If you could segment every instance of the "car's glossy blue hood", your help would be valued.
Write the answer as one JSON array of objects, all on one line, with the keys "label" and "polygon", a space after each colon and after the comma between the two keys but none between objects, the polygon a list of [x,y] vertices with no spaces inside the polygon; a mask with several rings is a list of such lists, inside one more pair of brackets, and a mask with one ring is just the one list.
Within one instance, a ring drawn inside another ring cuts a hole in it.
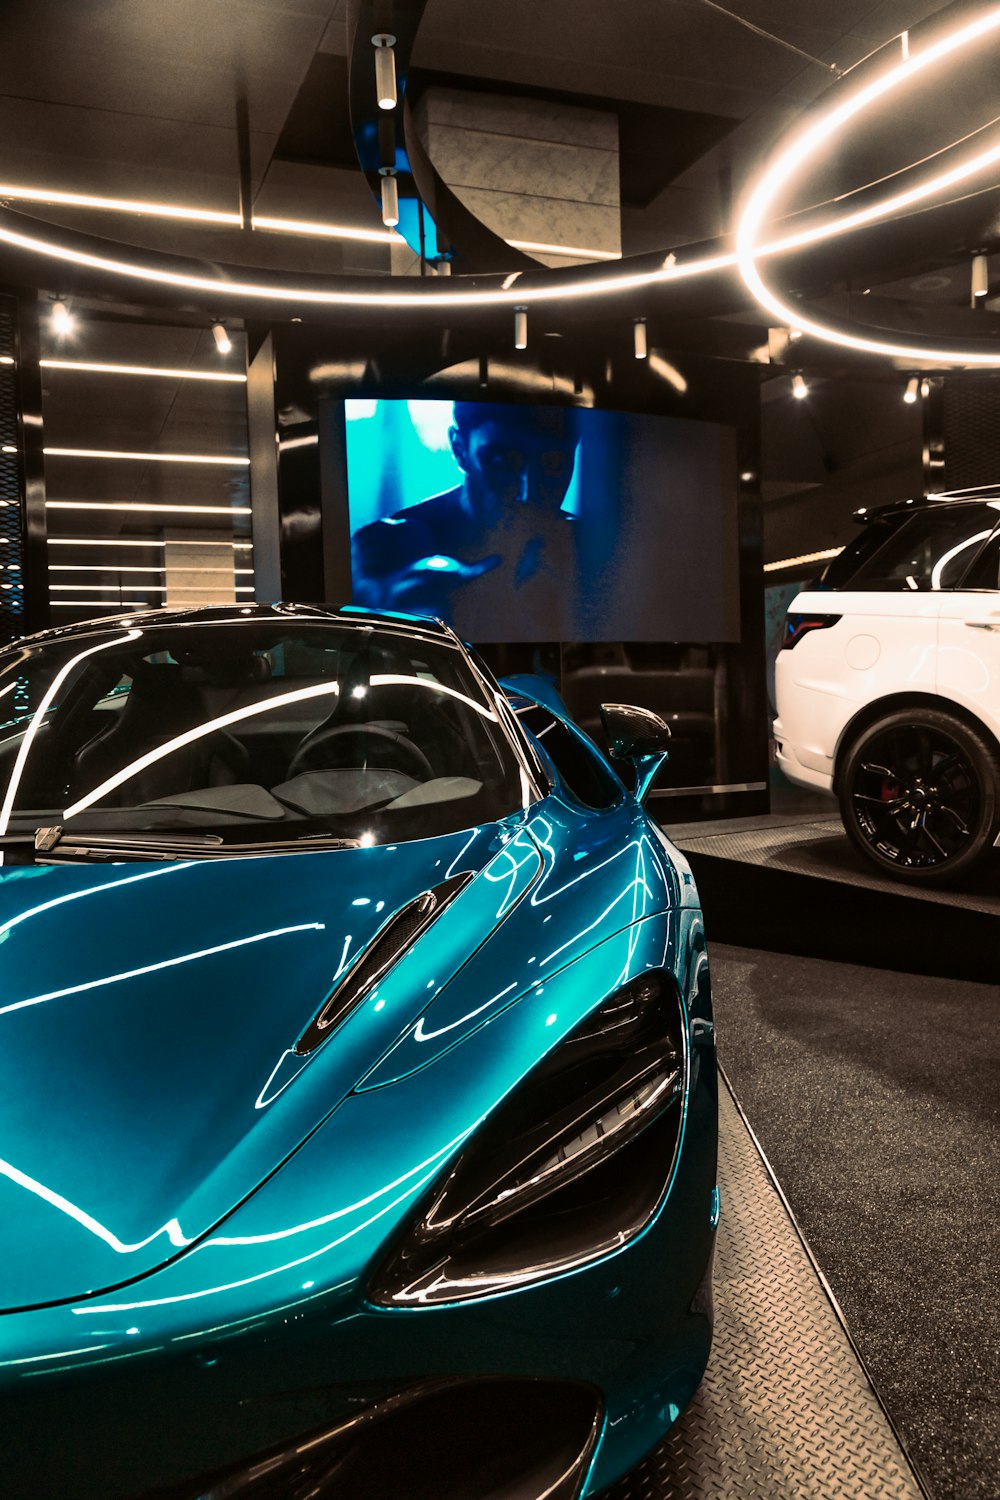
[{"label": "car's glossy blue hood", "polygon": [[395,985],[384,1010],[374,1005],[363,1026],[345,1027],[305,1061],[291,1050],[344,968],[397,908],[452,873],[503,868],[502,881],[487,874],[467,887],[400,967],[432,951],[438,979],[487,937],[540,866],[532,844],[521,834],[522,859],[502,849],[512,830],[493,827],[389,847],[207,862],[18,868],[0,871],[0,1307],[9,1309],[75,1297],[143,1275],[204,1234],[288,1158],[420,1012],[424,986]]}]

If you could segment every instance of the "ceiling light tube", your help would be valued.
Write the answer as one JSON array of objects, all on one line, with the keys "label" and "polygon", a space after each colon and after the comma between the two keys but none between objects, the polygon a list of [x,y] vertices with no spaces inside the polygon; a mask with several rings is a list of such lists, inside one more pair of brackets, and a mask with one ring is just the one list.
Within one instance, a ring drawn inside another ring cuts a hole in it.
[{"label": "ceiling light tube", "polygon": [[514,311],[514,349],[523,350],[527,349],[528,331],[527,309],[523,306],[517,306]]},{"label": "ceiling light tube", "polygon": [[393,34],[383,32],[372,35],[372,43],[375,50],[375,71],[377,104],[380,109],[386,111],[394,109],[398,103],[394,48],[397,40]]},{"label": "ceiling light tube", "polygon": [[918,377],[914,375],[907,382],[903,397],[903,401],[907,404],[911,405],[917,402],[920,383]]},{"label": "ceiling light tube", "polygon": [[[186,368],[128,365],[90,361],[79,361],[43,358],[39,361],[40,367],[75,372],[87,372],[134,376],[146,376],[219,382],[246,383],[246,374],[217,371],[205,371]],[[0,356],[0,364],[13,361]]]},{"label": "ceiling light tube", "polygon": [[[127,587],[148,592],[163,593],[176,591],[187,593],[207,593],[216,594],[220,591],[218,585],[179,585],[132,581]],[[103,584],[76,583],[49,583],[49,591],[76,592],[119,593],[121,586],[113,583]],[[249,585],[234,585],[235,593],[253,593],[253,588]]]},{"label": "ceiling light tube", "polygon": [[971,283],[971,292],[973,300],[986,297],[989,291],[989,266],[988,257],[984,254],[976,254],[972,260]]},{"label": "ceiling light tube", "polygon": [[381,203],[382,219],[387,228],[394,228],[399,223],[398,192],[395,171],[389,168],[380,168],[381,184]]},{"label": "ceiling light tube", "polygon": [[647,330],[646,322],[644,318],[635,319],[633,326],[634,346],[634,355],[637,360],[646,360],[648,353]]},{"label": "ceiling light tube", "polygon": [[135,513],[169,513],[185,515],[192,514],[236,516],[243,515],[248,516],[252,514],[250,506],[218,506],[157,503],[81,501],[63,500],[45,500],[45,509],[124,512]]},{"label": "ceiling light tube", "polygon": [[[155,574],[161,577],[166,571],[165,565],[124,565],[112,560],[102,564],[62,564],[48,563],[46,572],[101,573],[111,572],[117,574]],[[235,567],[198,565],[194,566],[184,565],[183,570],[185,574],[193,572],[198,573],[217,574],[224,577],[243,576],[252,575],[253,569]]]},{"label": "ceiling light tube", "polygon": [[136,460],[162,462],[196,463],[231,466],[249,466],[249,457],[231,455],[227,456],[196,454],[158,453],[64,447],[45,447],[42,452],[47,456],[126,460]]},{"label": "ceiling light tube", "polygon": [[212,334],[217,348],[220,354],[227,355],[232,351],[233,345],[226,329],[222,322],[215,322],[212,326]]},{"label": "ceiling light tube", "polygon": [[820,561],[825,561],[837,556],[843,550],[840,546],[769,563],[763,565],[763,572],[769,572]]},{"label": "ceiling light tube", "polygon": [[387,230],[372,229],[321,222],[262,215],[253,215],[253,229],[269,232],[281,232],[303,235],[391,245],[407,243],[402,236]]},{"label": "ceiling light tube", "polygon": [[[98,538],[82,537],[54,537],[50,535],[46,539],[48,546],[65,546],[76,547],[85,546],[142,548],[149,549],[164,548],[172,543],[162,538],[144,539],[105,537]],[[252,550],[253,546],[252,541],[227,541],[198,538],[197,544],[200,548],[209,547],[219,547]]]},{"label": "ceiling light tube", "polygon": [[554,244],[546,242],[536,242],[511,239],[505,241],[511,248],[572,259],[585,259],[595,261],[616,261],[622,259],[621,252],[605,251],[590,247],[580,247]]},{"label": "ceiling light tube", "polygon": [[196,221],[240,227],[242,223],[239,213],[199,209],[193,207],[69,192],[37,187],[0,184],[0,200],[25,201],[74,207],[91,208],[119,212]]},{"label": "ceiling light tube", "polygon": [[796,372],[792,377],[791,388],[793,397],[797,400],[803,400],[808,396],[809,388],[804,378],[801,373]]}]

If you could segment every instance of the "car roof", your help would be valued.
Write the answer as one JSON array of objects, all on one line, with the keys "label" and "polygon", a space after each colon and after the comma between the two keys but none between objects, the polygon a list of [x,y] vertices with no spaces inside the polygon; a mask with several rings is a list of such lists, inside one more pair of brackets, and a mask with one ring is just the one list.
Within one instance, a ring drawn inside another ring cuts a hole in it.
[{"label": "car roof", "polygon": [[168,606],[124,614],[117,614],[50,628],[22,637],[12,644],[21,645],[88,635],[116,627],[210,624],[241,623],[251,620],[259,622],[319,622],[366,626],[402,626],[418,637],[439,639],[444,643],[461,644],[453,631],[441,621],[433,617],[367,609],[352,605],[311,605],[296,603],[275,603],[271,604],[221,604],[189,608]]},{"label": "car roof", "polygon": [[915,511],[946,508],[989,502],[1000,503],[1000,482],[994,485],[981,486],[974,489],[936,492],[932,492],[925,496],[906,498],[883,506],[871,508],[861,507],[852,513],[852,518],[857,522],[863,524],[898,521]]}]

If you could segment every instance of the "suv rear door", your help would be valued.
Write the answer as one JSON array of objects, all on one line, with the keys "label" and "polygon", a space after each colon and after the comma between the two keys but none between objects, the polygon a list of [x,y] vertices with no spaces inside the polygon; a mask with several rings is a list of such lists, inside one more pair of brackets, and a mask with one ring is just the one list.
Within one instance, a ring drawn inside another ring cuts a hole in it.
[{"label": "suv rear door", "polygon": [[[971,561],[963,570],[958,587],[949,587],[946,575],[942,580],[936,688],[940,694],[964,705],[1000,738],[1000,528],[983,530]],[[998,513],[994,507],[984,507],[996,520]]]}]

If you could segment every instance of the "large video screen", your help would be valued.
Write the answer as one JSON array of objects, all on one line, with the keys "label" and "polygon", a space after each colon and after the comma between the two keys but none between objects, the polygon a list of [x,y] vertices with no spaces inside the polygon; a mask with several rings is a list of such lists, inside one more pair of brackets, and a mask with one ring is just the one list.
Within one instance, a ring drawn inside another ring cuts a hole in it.
[{"label": "large video screen", "polygon": [[478,402],[352,399],[345,401],[347,470],[353,597],[356,604],[436,615],[472,642],[655,640],[729,642],[739,638],[735,435],[733,429],[712,423],[614,411]]}]

